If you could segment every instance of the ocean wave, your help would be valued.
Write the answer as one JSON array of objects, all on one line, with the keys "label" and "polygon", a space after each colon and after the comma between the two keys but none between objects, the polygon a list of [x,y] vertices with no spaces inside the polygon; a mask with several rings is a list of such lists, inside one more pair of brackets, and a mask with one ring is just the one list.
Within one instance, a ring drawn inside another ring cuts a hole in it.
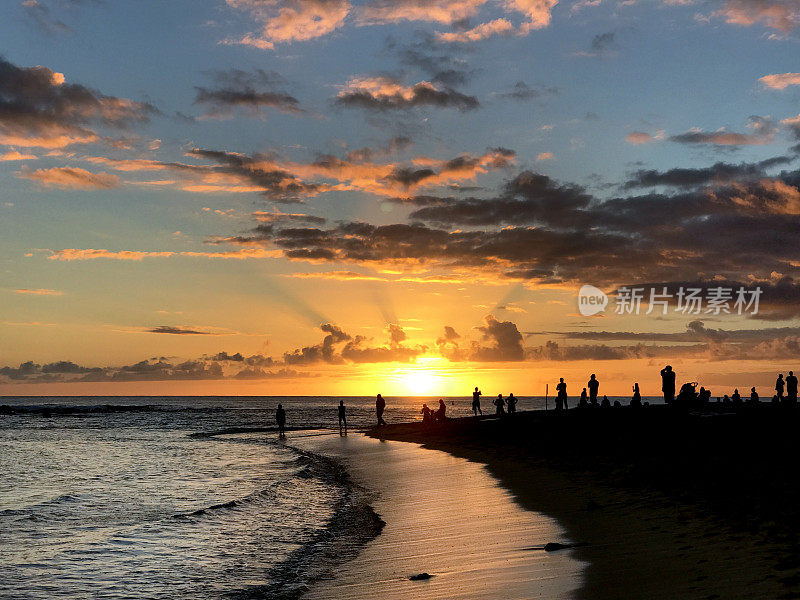
[{"label": "ocean wave", "polygon": [[352,482],[345,468],[338,462],[327,457],[296,449],[300,456],[293,462],[302,468],[293,475],[297,477],[316,477],[341,488],[343,493],[335,505],[333,514],[324,529],[316,534],[311,540],[290,554],[288,558],[268,571],[269,584],[249,587],[231,592],[226,596],[232,600],[252,600],[266,598],[277,600],[297,600],[316,582],[332,575],[337,566],[355,557],[364,545],[379,535],[385,523],[374,510],[371,503],[373,497],[370,492]]},{"label": "ocean wave", "polygon": [[5,404],[0,406],[0,415],[39,415],[48,417],[53,416],[66,416],[100,414],[127,413],[210,413],[223,412],[227,409],[220,407],[200,407],[178,406],[171,407],[160,405],[125,405],[109,404],[87,405],[42,404],[34,405],[11,405]]}]

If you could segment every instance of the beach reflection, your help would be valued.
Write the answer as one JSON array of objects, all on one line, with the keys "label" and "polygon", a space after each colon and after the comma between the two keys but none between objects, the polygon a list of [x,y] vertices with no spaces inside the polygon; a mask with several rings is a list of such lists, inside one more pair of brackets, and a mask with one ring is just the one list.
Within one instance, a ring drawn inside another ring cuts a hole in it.
[{"label": "beach reflection", "polygon": [[[315,599],[360,598],[403,599],[448,598],[469,599],[571,598],[580,585],[583,563],[571,558],[569,551],[550,553],[523,549],[553,541],[566,541],[558,524],[549,517],[521,509],[487,472],[482,465],[413,444],[398,442],[379,442],[359,434],[346,437],[326,436],[289,439],[289,444],[343,460],[356,483],[376,492],[373,506],[386,523],[382,533],[365,547],[358,557],[344,565],[332,580],[317,584],[306,597]],[[409,576],[424,572],[434,575],[430,580],[410,581]]]}]

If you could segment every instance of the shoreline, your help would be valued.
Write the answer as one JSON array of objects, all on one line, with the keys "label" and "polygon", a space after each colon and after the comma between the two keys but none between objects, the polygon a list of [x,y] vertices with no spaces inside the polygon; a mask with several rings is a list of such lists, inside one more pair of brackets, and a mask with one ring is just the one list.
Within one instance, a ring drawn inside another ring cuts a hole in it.
[{"label": "shoreline", "polygon": [[797,414],[766,405],[734,414],[682,414],[660,405],[641,409],[573,410],[561,415],[542,411],[521,412],[503,419],[465,418],[425,427],[421,423],[399,424],[371,430],[368,435],[380,439],[412,442],[484,464],[523,508],[550,515],[562,525],[571,541],[587,545],[570,550],[577,559],[587,562],[582,586],[575,597],[589,600],[629,598],[656,600],[715,598],[800,598],[800,560],[796,553],[800,506],[800,486],[794,478],[800,442],[795,434],[799,421]]},{"label": "shoreline", "polygon": [[[551,541],[564,541],[564,531],[555,520],[543,514],[525,510],[516,503],[507,490],[480,465],[445,452],[432,452],[416,445],[390,441],[382,442],[359,433],[345,437],[326,436],[299,439],[296,444],[288,435],[287,444],[333,459],[346,469],[352,481],[370,492],[372,508],[385,524],[380,534],[368,542],[355,558],[341,565],[329,579],[314,584],[303,597],[312,600],[405,600],[409,598],[437,600],[528,600],[532,597],[570,598],[580,584],[585,565],[569,552],[530,551],[532,547]],[[433,577],[414,582],[410,576],[429,572]]]}]

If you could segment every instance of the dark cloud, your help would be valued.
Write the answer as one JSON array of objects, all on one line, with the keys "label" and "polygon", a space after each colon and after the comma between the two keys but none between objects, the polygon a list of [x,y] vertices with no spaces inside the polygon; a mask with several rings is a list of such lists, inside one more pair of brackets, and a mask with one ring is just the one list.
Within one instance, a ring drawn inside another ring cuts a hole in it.
[{"label": "dark cloud", "polygon": [[231,117],[235,110],[240,110],[245,114],[256,116],[262,114],[261,108],[272,108],[284,113],[297,114],[304,112],[299,106],[299,101],[293,96],[277,88],[285,83],[284,78],[275,72],[266,72],[260,69],[249,72],[238,69],[232,69],[228,71],[214,71],[210,72],[216,83],[216,87],[196,87],[196,97],[194,103],[207,106],[205,116],[218,118]]},{"label": "dark cloud", "polygon": [[629,189],[659,186],[668,186],[680,188],[689,188],[712,184],[722,184],[742,180],[747,180],[765,176],[767,169],[776,166],[789,164],[797,158],[796,156],[779,156],[755,163],[745,163],[735,164],[718,162],[709,167],[699,168],[675,168],[664,171],[642,169],[635,171],[622,186],[623,189]]},{"label": "dark cloud", "polygon": [[210,332],[190,328],[161,325],[148,330],[151,333],[183,335],[210,335]]},{"label": "dark cloud", "polygon": [[422,107],[455,108],[461,111],[475,110],[481,105],[476,97],[467,95],[457,91],[451,87],[430,82],[422,81],[411,86],[404,86],[398,80],[385,76],[368,79],[354,79],[339,93],[335,101],[340,106],[361,108],[369,110],[382,111]]},{"label": "dark cloud", "polygon": [[[320,344],[305,347],[284,354],[284,362],[289,365],[324,363],[333,364],[341,364],[346,362],[357,363],[411,362],[426,351],[425,346],[406,347],[401,344],[407,339],[404,330],[396,324],[387,325],[388,343],[384,346],[370,346],[366,344],[370,341],[364,336],[351,336],[338,327],[330,324],[323,324],[320,329],[327,334]],[[341,350],[337,348],[340,344],[344,344]]]},{"label": "dark cloud", "polygon": [[381,158],[399,153],[409,148],[413,145],[413,141],[409,136],[402,135],[392,137],[385,145],[374,147],[363,147],[349,151],[345,156],[344,160],[350,162],[370,162],[377,158]]},{"label": "dark cloud", "polygon": [[520,101],[527,101],[547,96],[559,94],[558,88],[552,87],[540,86],[532,87],[522,81],[517,81],[508,92],[500,94],[500,97]]},{"label": "dark cloud", "polygon": [[740,133],[723,130],[708,132],[697,130],[691,130],[685,133],[671,136],[670,141],[685,144],[709,144],[723,146],[764,145],[772,142],[778,129],[777,125],[768,117],[753,115],[748,118],[748,125],[753,133]]},{"label": "dark cloud", "polygon": [[515,323],[508,321],[499,321],[492,315],[486,315],[485,324],[475,328],[482,334],[484,341],[491,342],[489,346],[482,346],[477,343],[473,344],[470,356],[473,361],[485,362],[506,361],[520,361],[524,359],[525,353],[522,342],[523,338]]},{"label": "dark cloud", "polygon": [[0,143],[18,146],[62,147],[74,143],[85,143],[99,141],[100,135],[89,126],[99,125],[125,127],[133,123],[145,121],[157,110],[150,104],[105,95],[78,84],[65,83],[65,76],[42,66],[19,67],[0,57]]},{"label": "dark cloud", "polygon": [[249,156],[237,153],[196,148],[189,152],[190,155],[214,161],[222,165],[212,171],[208,168],[176,164],[171,165],[176,169],[184,169],[190,171],[203,171],[217,173],[228,174],[238,179],[243,179],[263,189],[262,194],[271,199],[284,202],[298,202],[303,197],[316,194],[326,187],[319,184],[304,182],[295,175],[284,169],[276,167],[270,157],[265,155],[259,155]]}]

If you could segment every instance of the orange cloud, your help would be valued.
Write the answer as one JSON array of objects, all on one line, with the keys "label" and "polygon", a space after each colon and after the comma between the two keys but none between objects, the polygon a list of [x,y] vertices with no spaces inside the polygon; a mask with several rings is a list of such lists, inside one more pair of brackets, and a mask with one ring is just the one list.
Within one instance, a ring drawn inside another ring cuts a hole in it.
[{"label": "orange cloud", "polygon": [[654,140],[653,136],[648,133],[639,131],[635,131],[625,136],[625,141],[631,144],[636,145],[648,143]]},{"label": "orange cloud", "polygon": [[65,189],[108,189],[117,187],[121,184],[118,176],[102,172],[98,173],[93,173],[81,168],[63,167],[57,167],[48,169],[41,169],[34,171],[20,171],[15,174],[19,177],[32,180],[48,187],[57,187]]},{"label": "orange cloud", "polygon": [[127,250],[119,251],[111,251],[104,249],[64,249],[55,252],[47,258],[50,260],[71,261],[76,260],[86,260],[102,258],[107,259],[140,261],[146,258],[157,258],[174,256],[174,252],[163,252],[131,251]]},{"label": "orange cloud", "polygon": [[30,160],[34,160],[38,158],[34,155],[28,154],[21,154],[20,152],[12,150],[0,155],[0,162],[15,161]]},{"label": "orange cloud", "polygon": [[772,74],[761,77],[758,81],[766,87],[774,89],[782,90],[791,85],[800,85],[800,73],[785,73],[781,74]]},{"label": "orange cloud", "polygon": [[766,27],[785,32],[792,31],[800,22],[800,0],[727,0],[724,6],[713,14],[724,19],[727,23],[744,26],[749,26],[759,23]]},{"label": "orange cloud", "polygon": [[360,25],[395,23],[402,21],[416,21],[437,22],[445,24],[451,24],[474,16],[482,6],[486,4],[486,0],[378,0],[364,5],[359,9],[358,20]]},{"label": "orange cloud", "polygon": [[447,33],[437,32],[437,37],[440,41],[447,42],[455,42],[462,43],[480,41],[498,35],[506,35],[513,32],[514,28],[513,24],[505,18],[499,18],[489,22],[480,24],[468,30],[461,32],[455,32]]},{"label": "orange cloud", "polygon": [[16,289],[14,293],[21,294],[29,295],[50,296],[58,296],[63,295],[63,292],[57,290],[49,289],[26,289]]},{"label": "orange cloud", "polygon": [[553,153],[549,152],[542,152],[537,155],[536,160],[538,161],[551,160],[555,159]]},{"label": "orange cloud", "polygon": [[273,49],[275,43],[284,43],[314,39],[328,34],[342,26],[351,8],[350,2],[345,0],[226,0],[229,6],[249,12],[255,21],[261,24],[261,30],[256,33],[250,33],[234,42],[262,49]]}]

